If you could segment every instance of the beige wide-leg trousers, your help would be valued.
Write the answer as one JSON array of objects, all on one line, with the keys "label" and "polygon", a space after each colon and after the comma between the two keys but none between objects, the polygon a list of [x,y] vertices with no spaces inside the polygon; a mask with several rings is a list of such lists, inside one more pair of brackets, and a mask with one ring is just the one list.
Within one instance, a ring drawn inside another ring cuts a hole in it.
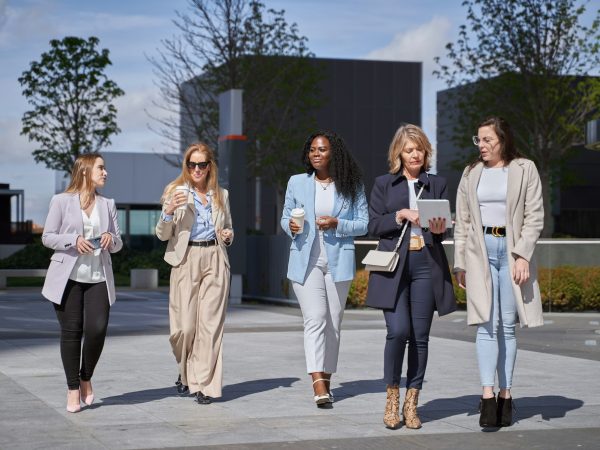
[{"label": "beige wide-leg trousers", "polygon": [[181,264],[171,269],[169,298],[170,342],[180,371],[182,383],[188,385],[191,394],[201,391],[205,395],[212,397],[222,397],[222,343],[225,315],[228,301],[230,281],[230,270],[225,261],[223,251],[217,246],[203,247],[189,246]]}]

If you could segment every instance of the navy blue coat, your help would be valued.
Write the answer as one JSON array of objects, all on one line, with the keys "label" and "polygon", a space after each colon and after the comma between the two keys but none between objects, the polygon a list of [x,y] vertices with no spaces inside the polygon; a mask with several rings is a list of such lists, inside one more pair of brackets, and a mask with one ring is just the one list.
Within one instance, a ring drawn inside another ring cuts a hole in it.
[{"label": "navy blue coat", "polygon": [[[395,218],[397,211],[409,207],[409,200],[408,183],[405,177],[400,174],[387,174],[376,178],[374,186],[371,192],[369,204],[369,220],[368,229],[370,235],[380,237],[379,250],[393,251],[401,233],[402,226],[397,224]],[[444,234],[434,234],[423,228],[423,235],[426,246],[422,251],[427,251],[431,268],[433,289],[437,312],[440,316],[453,312],[457,308],[447,259],[442,244]],[[399,293],[399,288],[405,260],[407,256],[410,238],[410,222],[399,249],[400,259],[394,272],[370,272],[366,305],[374,308],[387,309],[394,309]],[[419,180],[415,185],[416,193],[424,186],[420,199],[446,199],[446,180],[442,177],[421,172]]]}]

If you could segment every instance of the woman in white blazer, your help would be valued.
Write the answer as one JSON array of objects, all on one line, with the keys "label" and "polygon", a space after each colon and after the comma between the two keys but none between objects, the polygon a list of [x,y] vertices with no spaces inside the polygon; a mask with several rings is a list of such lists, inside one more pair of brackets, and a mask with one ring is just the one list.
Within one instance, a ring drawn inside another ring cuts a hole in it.
[{"label": "woman in white blazer", "polygon": [[[360,169],[345,146],[343,139],[332,132],[320,131],[310,136],[305,143],[302,158],[307,173],[292,176],[288,182],[281,223],[283,230],[292,238],[287,274],[300,305],[304,320],[304,342],[307,371],[312,377],[315,403],[320,407],[334,402],[329,388],[331,375],[336,372],[340,340],[340,327],[348,292],[355,273],[354,237],[366,234],[368,221],[367,204]],[[292,209],[304,209],[304,220],[302,230],[292,218]]]},{"label": "woman in white blazer", "polygon": [[233,231],[227,190],[220,188],[218,184],[218,171],[213,151],[202,142],[190,145],[184,154],[181,174],[165,188],[162,199],[163,210],[156,227],[156,236],[163,241],[168,241],[164,259],[172,266],[169,293],[170,344],[179,368],[179,376],[176,383],[179,394],[192,393],[199,404],[210,404],[213,397],[222,397],[222,342],[226,309],[228,301],[230,281],[230,268],[226,247],[233,242]]},{"label": "woman in white blazer", "polygon": [[[480,153],[479,158],[464,170],[458,189],[456,211],[454,271],[459,285],[466,289],[467,299],[468,324],[478,326],[476,344],[481,384],[483,391],[480,403],[480,427],[510,426],[512,422],[512,379],[516,355],[515,325],[518,320],[522,326],[533,327],[543,325],[541,299],[537,276],[537,268],[533,253],[543,226],[544,213],[540,178],[534,163],[522,157],[516,149],[512,132],[508,123],[503,118],[493,117],[482,122],[473,140]],[[496,400],[494,390],[496,372],[500,391]]]},{"label": "woman in white blazer", "polygon": [[45,246],[54,250],[41,294],[53,303],[61,329],[60,351],[68,385],[67,412],[79,412],[81,401],[90,406],[94,399],[91,378],[102,351],[108,323],[110,306],[115,302],[115,290],[110,253],[118,252],[122,246],[114,200],[102,197],[95,190],[104,186],[108,175],[101,155],[97,153],[87,153],[76,158],[71,174],[71,181],[65,192],[54,196],[51,201],[41,240]]}]

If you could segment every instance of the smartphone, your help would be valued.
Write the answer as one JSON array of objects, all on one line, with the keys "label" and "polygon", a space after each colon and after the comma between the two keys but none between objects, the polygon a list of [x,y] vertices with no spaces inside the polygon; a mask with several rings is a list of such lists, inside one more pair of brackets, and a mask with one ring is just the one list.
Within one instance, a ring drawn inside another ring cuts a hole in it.
[{"label": "smartphone", "polygon": [[94,249],[99,249],[101,246],[101,237],[97,237],[89,239],[88,240],[92,245]]}]

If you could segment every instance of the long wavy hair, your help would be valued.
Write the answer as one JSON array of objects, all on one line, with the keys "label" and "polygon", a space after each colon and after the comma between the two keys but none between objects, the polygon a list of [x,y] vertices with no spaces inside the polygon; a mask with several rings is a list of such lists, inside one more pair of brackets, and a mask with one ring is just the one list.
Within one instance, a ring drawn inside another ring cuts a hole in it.
[{"label": "long wavy hair", "polygon": [[432,147],[430,142],[423,130],[418,126],[411,124],[402,124],[397,130],[389,146],[388,155],[389,173],[394,174],[400,173],[403,168],[402,163],[401,154],[408,142],[413,142],[420,149],[424,151],[424,155],[423,170],[428,171],[430,168],[432,153]]},{"label": "long wavy hair", "polygon": [[191,156],[194,152],[199,152],[205,156],[210,168],[207,179],[207,185],[208,189],[213,191],[212,200],[217,207],[223,209],[223,204],[222,197],[218,181],[218,169],[214,152],[206,143],[199,142],[190,145],[185,151],[182,163],[182,169],[180,175],[174,180],[166,186],[161,199],[161,203],[164,203],[171,195],[177,186],[185,184],[192,187],[193,181],[192,177],[187,166]]},{"label": "long wavy hair", "polygon": [[80,204],[83,210],[89,207],[98,193],[95,188],[91,175],[95,163],[98,158],[104,160],[103,156],[99,153],[93,152],[79,155],[74,162],[71,172],[71,179],[69,184],[64,193],[76,193],[80,195]]},{"label": "long wavy hair", "polygon": [[[514,136],[511,126],[504,118],[497,116],[491,116],[482,121],[478,126],[477,129],[487,126],[491,126],[498,137],[500,144],[500,156],[505,165],[507,165],[513,160],[523,156],[516,147]],[[479,154],[478,157],[468,166],[471,169],[480,162],[484,162]]]},{"label": "long wavy hair", "polygon": [[349,151],[342,137],[331,131],[321,130],[310,135],[305,142],[303,149],[302,162],[305,167],[308,174],[313,174],[315,170],[310,162],[309,155],[311,145],[314,139],[318,137],[324,137],[328,139],[331,149],[331,157],[329,163],[329,173],[333,181],[338,192],[346,199],[349,199],[353,204],[356,199],[363,186],[362,177],[362,171]]}]

